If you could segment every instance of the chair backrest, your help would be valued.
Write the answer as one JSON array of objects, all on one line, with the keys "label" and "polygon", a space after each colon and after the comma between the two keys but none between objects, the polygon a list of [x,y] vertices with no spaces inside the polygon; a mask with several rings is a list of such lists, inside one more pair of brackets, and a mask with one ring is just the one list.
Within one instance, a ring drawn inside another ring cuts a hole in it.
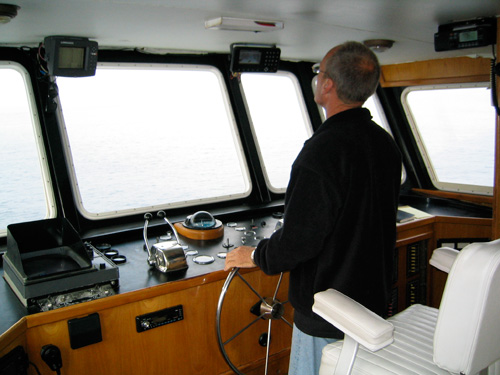
[{"label": "chair backrest", "polygon": [[476,374],[500,358],[500,240],[484,243],[473,243],[461,250],[448,276],[439,311],[438,320],[434,337],[434,360],[438,366],[453,373]]}]

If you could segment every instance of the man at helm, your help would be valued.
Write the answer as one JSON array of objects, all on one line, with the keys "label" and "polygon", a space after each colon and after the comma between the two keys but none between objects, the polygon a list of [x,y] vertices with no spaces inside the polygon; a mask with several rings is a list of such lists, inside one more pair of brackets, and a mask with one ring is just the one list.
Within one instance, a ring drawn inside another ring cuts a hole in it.
[{"label": "man at helm", "polygon": [[289,375],[318,374],[322,348],[328,343],[343,337],[342,333],[312,311],[314,293],[331,288],[337,289],[382,316],[386,314],[390,295],[396,234],[396,218],[401,177],[401,155],[392,137],[383,129],[371,120],[370,112],[361,106],[375,92],[380,76],[380,66],[374,53],[361,43],[347,42],[330,50],[315,69],[318,75],[315,101],[325,109],[327,118],[306,143],[293,164],[285,198],[284,225],[269,238],[261,241],[257,247],[241,246],[228,253],[225,268],[259,266],[267,275],[290,271],[289,299],[294,308],[294,322]]}]

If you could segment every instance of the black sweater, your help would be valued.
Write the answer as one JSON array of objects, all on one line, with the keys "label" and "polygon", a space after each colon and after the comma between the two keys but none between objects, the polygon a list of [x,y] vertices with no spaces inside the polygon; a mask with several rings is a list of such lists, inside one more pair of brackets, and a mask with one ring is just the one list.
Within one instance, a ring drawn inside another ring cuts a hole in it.
[{"label": "black sweater", "polygon": [[380,315],[386,314],[393,277],[393,263],[396,233],[396,217],[401,176],[401,155],[391,136],[383,129],[373,122],[367,109],[357,108],[342,112],[327,119],[306,143],[292,166],[290,181],[286,192],[284,225],[268,239],[262,240],[255,251],[255,263],[268,275],[290,270],[289,299],[295,310],[294,322],[300,330],[312,336],[342,338],[342,333],[312,312],[313,297],[316,292],[334,288],[349,296]]}]

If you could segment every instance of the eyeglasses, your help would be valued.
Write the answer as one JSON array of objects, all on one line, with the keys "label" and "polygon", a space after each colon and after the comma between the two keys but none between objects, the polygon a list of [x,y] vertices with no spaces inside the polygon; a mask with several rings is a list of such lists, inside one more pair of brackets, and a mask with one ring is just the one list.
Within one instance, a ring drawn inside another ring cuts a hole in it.
[{"label": "eyeglasses", "polygon": [[320,63],[315,63],[312,67],[312,71],[315,75],[316,74],[322,73],[326,75],[328,74],[324,71],[320,70]]}]

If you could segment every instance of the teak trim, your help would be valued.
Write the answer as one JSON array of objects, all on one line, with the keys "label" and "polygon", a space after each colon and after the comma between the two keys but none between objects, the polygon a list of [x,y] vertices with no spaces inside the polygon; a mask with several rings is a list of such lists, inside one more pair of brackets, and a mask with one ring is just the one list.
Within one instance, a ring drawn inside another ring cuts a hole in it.
[{"label": "teak trim", "polygon": [[380,83],[382,87],[397,87],[425,85],[456,83],[483,82],[488,82],[490,78],[490,59],[484,58],[459,57],[453,58],[432,60],[382,66]]},{"label": "teak trim", "polygon": [[435,190],[412,188],[412,191],[425,196],[429,197],[433,197],[449,199],[453,199],[465,202],[483,205],[485,206],[492,207],[493,205],[494,198],[490,196],[475,195],[471,194],[450,192]]}]

